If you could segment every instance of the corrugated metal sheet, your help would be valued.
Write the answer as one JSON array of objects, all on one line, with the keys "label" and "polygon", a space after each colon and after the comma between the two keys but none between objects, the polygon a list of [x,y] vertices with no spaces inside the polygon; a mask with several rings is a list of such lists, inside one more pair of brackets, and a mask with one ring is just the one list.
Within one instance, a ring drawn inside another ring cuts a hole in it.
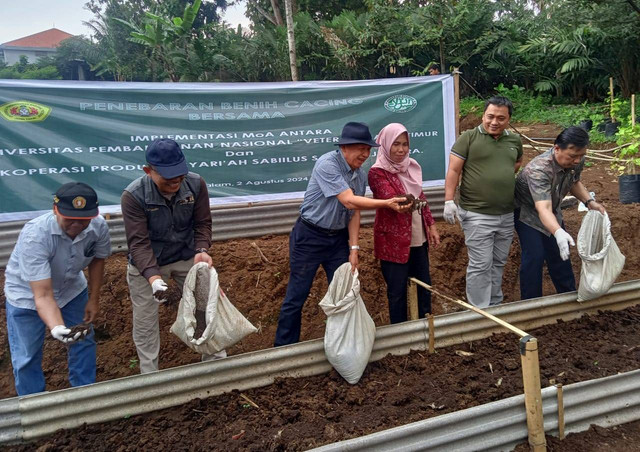
[{"label": "corrugated metal sheet", "polygon": [[[282,202],[271,202],[247,203],[240,205],[217,206],[212,208],[213,236],[214,241],[263,236],[269,234],[280,234],[289,233],[299,214],[299,208],[301,200]],[[21,230],[26,221],[12,221],[0,223],[0,269],[6,265]],[[127,247],[123,222],[120,214],[112,214],[107,221],[111,236],[113,252],[126,251]],[[433,215],[438,218],[442,216],[444,201],[444,187],[435,187],[424,190],[429,202]],[[375,211],[362,211],[362,224],[372,224],[375,216]]]},{"label": "corrugated metal sheet", "polygon": [[[312,450],[316,452],[373,451],[428,451],[432,452],[469,451],[511,451],[516,445],[527,441],[528,437],[524,399],[523,394],[511,398],[448,414],[353,439],[324,446]],[[608,427],[634,421],[640,419],[640,370],[564,386],[565,433],[584,431],[592,424]],[[542,390],[545,433],[558,436],[557,390],[554,386]]]},{"label": "corrugated metal sheet", "polygon": [[[297,377],[315,375],[327,372],[331,367],[325,357],[322,338],[293,345],[233,356],[223,360],[194,364],[147,374],[107,381],[87,386],[0,401],[0,415],[10,420],[0,424],[0,442],[5,442],[19,435],[18,439],[30,439],[51,433],[61,428],[75,428],[84,423],[97,423],[178,405],[193,400],[231,391],[265,386],[273,382],[276,377]],[[616,284],[607,296],[582,304],[576,302],[576,293],[558,295],[508,304],[488,311],[526,330],[528,325],[539,325],[556,321],[553,315],[559,315],[565,318],[574,318],[585,312],[601,309],[622,309],[640,302],[640,280]],[[371,361],[376,361],[388,354],[403,355],[412,350],[425,350],[428,346],[428,323],[425,319],[377,328]],[[499,326],[472,312],[461,312],[435,317],[436,348],[444,347],[488,336],[502,330]],[[21,430],[16,434],[16,415],[20,420]],[[514,335],[514,348],[517,339]]]}]

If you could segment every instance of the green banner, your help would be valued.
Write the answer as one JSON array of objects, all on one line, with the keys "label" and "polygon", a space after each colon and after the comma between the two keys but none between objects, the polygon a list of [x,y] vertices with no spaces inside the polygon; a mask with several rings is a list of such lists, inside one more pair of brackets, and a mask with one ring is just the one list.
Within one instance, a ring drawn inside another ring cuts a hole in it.
[{"label": "green banner", "polygon": [[[454,141],[453,85],[451,76],[436,76],[347,82],[247,83],[222,84],[180,83],[133,83],[0,80],[0,221],[32,217],[52,206],[52,194],[60,184],[72,181],[86,182],[98,192],[102,212],[117,212],[122,190],[133,180],[143,174],[144,150],[153,139],[161,137],[172,138],[182,145],[191,171],[201,174],[207,183],[212,204],[251,201],[299,198],[306,188],[314,163],[319,156],[334,149],[343,125],[350,120],[368,123],[374,136],[387,123],[400,122],[409,129],[411,154],[422,166],[425,185],[443,185],[449,150]],[[376,162],[374,151],[364,169]]]}]

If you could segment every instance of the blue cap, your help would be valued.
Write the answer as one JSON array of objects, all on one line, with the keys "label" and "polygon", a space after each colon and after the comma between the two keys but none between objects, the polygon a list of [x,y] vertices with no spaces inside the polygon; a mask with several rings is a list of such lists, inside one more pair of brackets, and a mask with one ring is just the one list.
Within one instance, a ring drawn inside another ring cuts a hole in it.
[{"label": "blue cap", "polygon": [[170,139],[163,138],[155,140],[148,145],[145,154],[147,162],[165,179],[172,179],[177,177],[187,175],[188,169],[185,157],[178,143]]}]

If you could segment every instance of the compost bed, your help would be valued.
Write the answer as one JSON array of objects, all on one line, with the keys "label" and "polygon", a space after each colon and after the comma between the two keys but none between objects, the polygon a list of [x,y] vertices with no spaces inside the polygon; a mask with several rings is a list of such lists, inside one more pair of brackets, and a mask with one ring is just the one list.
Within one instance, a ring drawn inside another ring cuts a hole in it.
[{"label": "compost bed", "polygon": [[[328,443],[360,436],[431,417],[510,397],[523,393],[518,336],[502,333],[483,340],[439,350],[433,355],[423,352],[413,352],[405,356],[390,356],[369,365],[360,382],[352,387],[334,371],[321,376],[279,379],[272,385],[244,391],[245,398],[237,391],[201,400],[196,400],[181,406],[107,423],[85,426],[75,430],[61,431],[36,443],[19,446],[15,450],[65,451],[90,449],[98,451],[128,451],[147,449],[200,450],[204,449],[265,451],[302,450]],[[616,312],[607,311],[575,320],[542,327],[532,332],[538,340],[542,386],[558,383],[568,384],[637,369],[640,358],[640,305]]]},{"label": "compost bed", "polygon": [[[569,434],[562,440],[556,437],[548,436],[546,438],[548,452],[601,452],[605,450],[620,452],[637,452],[640,444],[640,421],[638,421],[609,428],[605,428],[595,425],[591,425],[587,431]],[[521,444],[513,450],[516,452],[529,452],[531,447],[527,444]]]},{"label": "compost bed", "polygon": [[[288,234],[256,238],[215,242],[210,251],[220,278],[221,286],[234,304],[259,330],[228,350],[230,355],[268,348],[273,345],[280,306],[285,293],[289,273],[288,250]],[[126,254],[118,253],[107,259],[105,281],[101,293],[101,310],[94,324],[98,341],[97,358],[97,380],[102,381],[140,373],[132,333],[132,316],[126,277]],[[613,235],[627,260],[619,281],[640,279],[640,204],[619,204],[617,178],[603,161],[584,170],[583,179],[588,189],[596,192],[597,199],[605,202],[612,222]],[[442,244],[436,249],[430,250],[432,283],[439,289],[464,299],[467,255],[460,226],[438,221]],[[379,262],[373,257],[373,236],[371,227],[363,227],[361,231],[360,272],[361,292],[368,310],[378,327],[389,323],[385,284],[380,271]],[[167,368],[197,362],[201,359],[168,331],[176,316],[178,304],[176,299],[160,307],[161,342],[160,367]],[[318,304],[328,289],[324,272],[320,270],[303,311],[301,341],[323,337],[325,315]],[[47,334],[43,362],[48,391],[68,387],[65,347]],[[15,396],[6,330],[4,295],[4,272],[0,270],[0,398]],[[520,299],[518,275],[520,251],[516,234],[504,273],[503,288],[506,302]],[[532,137],[555,136],[560,130],[555,125],[517,124],[518,130]],[[565,212],[565,223],[569,232],[576,237],[583,214],[574,207]],[[457,306],[436,299],[433,306],[435,315],[460,310]],[[573,247],[571,257],[575,275],[579,277],[580,259]],[[462,125],[463,129],[478,125],[479,118],[466,117]],[[549,277],[545,274],[544,295],[555,293]],[[264,262],[252,245],[255,241],[270,262]],[[538,153],[531,150],[525,150],[525,163]]]}]

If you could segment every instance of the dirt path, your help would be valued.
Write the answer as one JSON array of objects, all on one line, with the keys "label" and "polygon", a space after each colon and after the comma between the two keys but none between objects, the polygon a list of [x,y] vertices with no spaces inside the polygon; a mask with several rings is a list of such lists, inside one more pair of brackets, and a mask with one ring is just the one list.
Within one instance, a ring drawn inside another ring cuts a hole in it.
[{"label": "dirt path", "polygon": [[[16,449],[69,451],[91,449],[97,451],[121,451],[178,449],[195,451],[204,449],[261,451],[304,450],[324,444],[355,437],[521,394],[522,385],[518,338],[505,332],[480,341],[439,350],[433,355],[417,351],[405,356],[390,356],[369,365],[360,382],[354,386],[349,385],[335,371],[315,377],[280,379],[270,386],[244,391],[244,395],[259,407],[253,407],[236,391],[203,400],[196,400],[181,406],[104,424],[85,426],[77,430],[63,431],[43,440]],[[531,332],[538,338],[542,385],[546,387],[557,382],[568,384],[637,369],[640,356],[640,305],[618,312],[604,312],[598,315],[542,327]]]}]

